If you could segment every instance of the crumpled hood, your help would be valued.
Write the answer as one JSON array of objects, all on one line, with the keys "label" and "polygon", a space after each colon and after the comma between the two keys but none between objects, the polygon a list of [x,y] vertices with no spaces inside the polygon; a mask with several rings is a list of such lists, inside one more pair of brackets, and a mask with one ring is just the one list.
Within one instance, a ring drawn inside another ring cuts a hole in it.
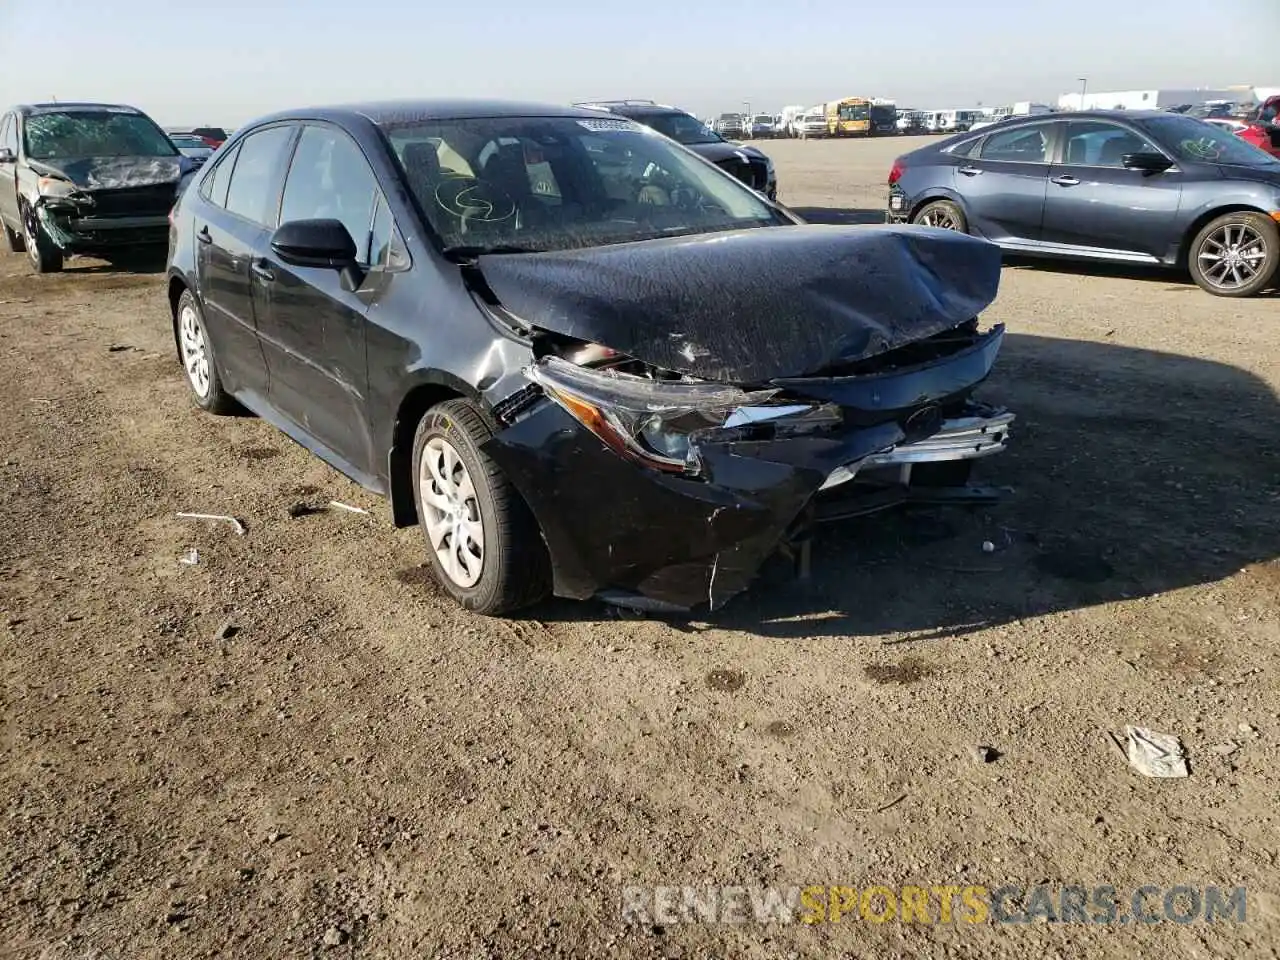
[{"label": "crumpled hood", "polygon": [[954,232],[918,226],[883,227],[806,225],[772,227],[548,253],[482,256],[478,264],[491,289],[510,312],[535,327],[607,346],[652,365],[697,377],[746,384],[816,373],[837,362],[863,359],[952,328],[978,315],[996,297],[1000,275],[1000,249],[994,244]]},{"label": "crumpled hood", "polygon": [[177,183],[184,171],[181,156],[167,157],[95,157],[31,160],[31,167],[39,172],[62,177],[84,190],[115,189]]}]

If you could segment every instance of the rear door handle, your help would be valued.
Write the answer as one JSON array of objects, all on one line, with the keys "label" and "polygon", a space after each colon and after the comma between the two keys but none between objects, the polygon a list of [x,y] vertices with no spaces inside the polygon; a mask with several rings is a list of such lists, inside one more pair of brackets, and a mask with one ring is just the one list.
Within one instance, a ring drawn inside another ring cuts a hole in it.
[{"label": "rear door handle", "polygon": [[256,261],[251,264],[251,269],[254,275],[266,282],[272,282],[275,278],[274,272],[261,261]]},{"label": "rear door handle", "polygon": [[205,244],[208,244],[212,242],[212,238],[208,227],[206,224],[196,235],[198,241]]},{"label": "rear door handle", "polygon": [[972,166],[966,166],[958,168],[957,172],[968,177],[972,177],[980,174],[984,171],[980,169]]},{"label": "rear door handle", "polygon": [[1074,186],[1079,184],[1080,180],[1072,176],[1064,175],[1052,179],[1052,182],[1061,186]]}]

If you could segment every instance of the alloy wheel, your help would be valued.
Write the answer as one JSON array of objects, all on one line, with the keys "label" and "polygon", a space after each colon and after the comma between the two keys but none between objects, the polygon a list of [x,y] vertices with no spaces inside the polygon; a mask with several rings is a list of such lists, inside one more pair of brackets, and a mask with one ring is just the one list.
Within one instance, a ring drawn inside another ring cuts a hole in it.
[{"label": "alloy wheel", "polygon": [[192,388],[200,399],[205,399],[209,394],[211,382],[209,356],[204,331],[194,308],[188,304],[183,306],[179,318],[179,337],[183,363]]},{"label": "alloy wheel", "polygon": [[1247,223],[1225,224],[1205,238],[1197,254],[1200,271],[1208,283],[1217,289],[1229,291],[1246,286],[1257,278],[1267,258],[1266,241],[1259,231]]},{"label": "alloy wheel", "polygon": [[920,222],[924,225],[937,228],[951,230],[959,230],[959,225],[946,209],[942,207],[935,207],[925,213]]},{"label": "alloy wheel", "polygon": [[457,449],[444,437],[434,436],[427,441],[420,460],[419,488],[425,514],[429,542],[444,573],[460,588],[471,588],[480,580],[484,563],[484,533],[479,504],[472,479]]}]

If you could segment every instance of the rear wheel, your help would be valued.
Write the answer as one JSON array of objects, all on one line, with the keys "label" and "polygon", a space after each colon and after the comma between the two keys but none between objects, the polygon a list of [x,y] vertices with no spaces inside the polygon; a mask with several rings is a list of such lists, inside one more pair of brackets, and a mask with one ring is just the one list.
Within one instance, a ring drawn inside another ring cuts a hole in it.
[{"label": "rear wheel", "polygon": [[967,232],[967,222],[963,212],[959,206],[953,202],[945,200],[938,200],[929,203],[920,208],[911,220],[913,224],[951,230],[963,233]]},{"label": "rear wheel", "polygon": [[431,566],[442,587],[464,608],[486,615],[502,615],[537,602],[550,594],[550,564],[535,518],[501,469],[481,448],[493,434],[476,407],[466,400],[450,400],[430,409],[417,428],[414,441],[413,478],[419,522],[426,537]]},{"label": "rear wheel", "polygon": [[184,290],[179,299],[175,321],[179,354],[195,401],[202,409],[215,414],[226,414],[236,411],[236,401],[224,389],[219,376],[211,342],[195,297],[189,290]]},{"label": "rear wheel", "polygon": [[1193,279],[1203,289],[1217,296],[1232,297],[1248,297],[1266,288],[1276,276],[1280,263],[1280,228],[1274,220],[1262,214],[1247,212],[1228,213],[1212,221],[1204,227],[1192,242],[1189,252],[1188,266]]},{"label": "rear wheel", "polygon": [[35,213],[25,210],[22,215],[23,237],[24,245],[34,271],[38,274],[56,273],[62,271],[64,262],[63,254],[52,242],[38,222]]}]

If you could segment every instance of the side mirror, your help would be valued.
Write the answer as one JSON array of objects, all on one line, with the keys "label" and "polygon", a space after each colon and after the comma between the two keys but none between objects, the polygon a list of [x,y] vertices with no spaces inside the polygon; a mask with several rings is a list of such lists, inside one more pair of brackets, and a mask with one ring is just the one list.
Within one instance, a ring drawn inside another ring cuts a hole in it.
[{"label": "side mirror", "polygon": [[357,254],[356,245],[343,223],[335,219],[307,219],[283,223],[271,236],[271,249],[285,263],[296,266],[326,268],[344,270],[355,265]]},{"label": "side mirror", "polygon": [[10,164],[15,163],[17,159],[11,148],[6,147],[0,147],[0,164]]},{"label": "side mirror", "polygon": [[1122,159],[1123,168],[1138,170],[1150,173],[1157,173],[1166,171],[1173,165],[1171,160],[1162,154],[1153,152],[1142,152],[1138,153],[1125,154]]}]

